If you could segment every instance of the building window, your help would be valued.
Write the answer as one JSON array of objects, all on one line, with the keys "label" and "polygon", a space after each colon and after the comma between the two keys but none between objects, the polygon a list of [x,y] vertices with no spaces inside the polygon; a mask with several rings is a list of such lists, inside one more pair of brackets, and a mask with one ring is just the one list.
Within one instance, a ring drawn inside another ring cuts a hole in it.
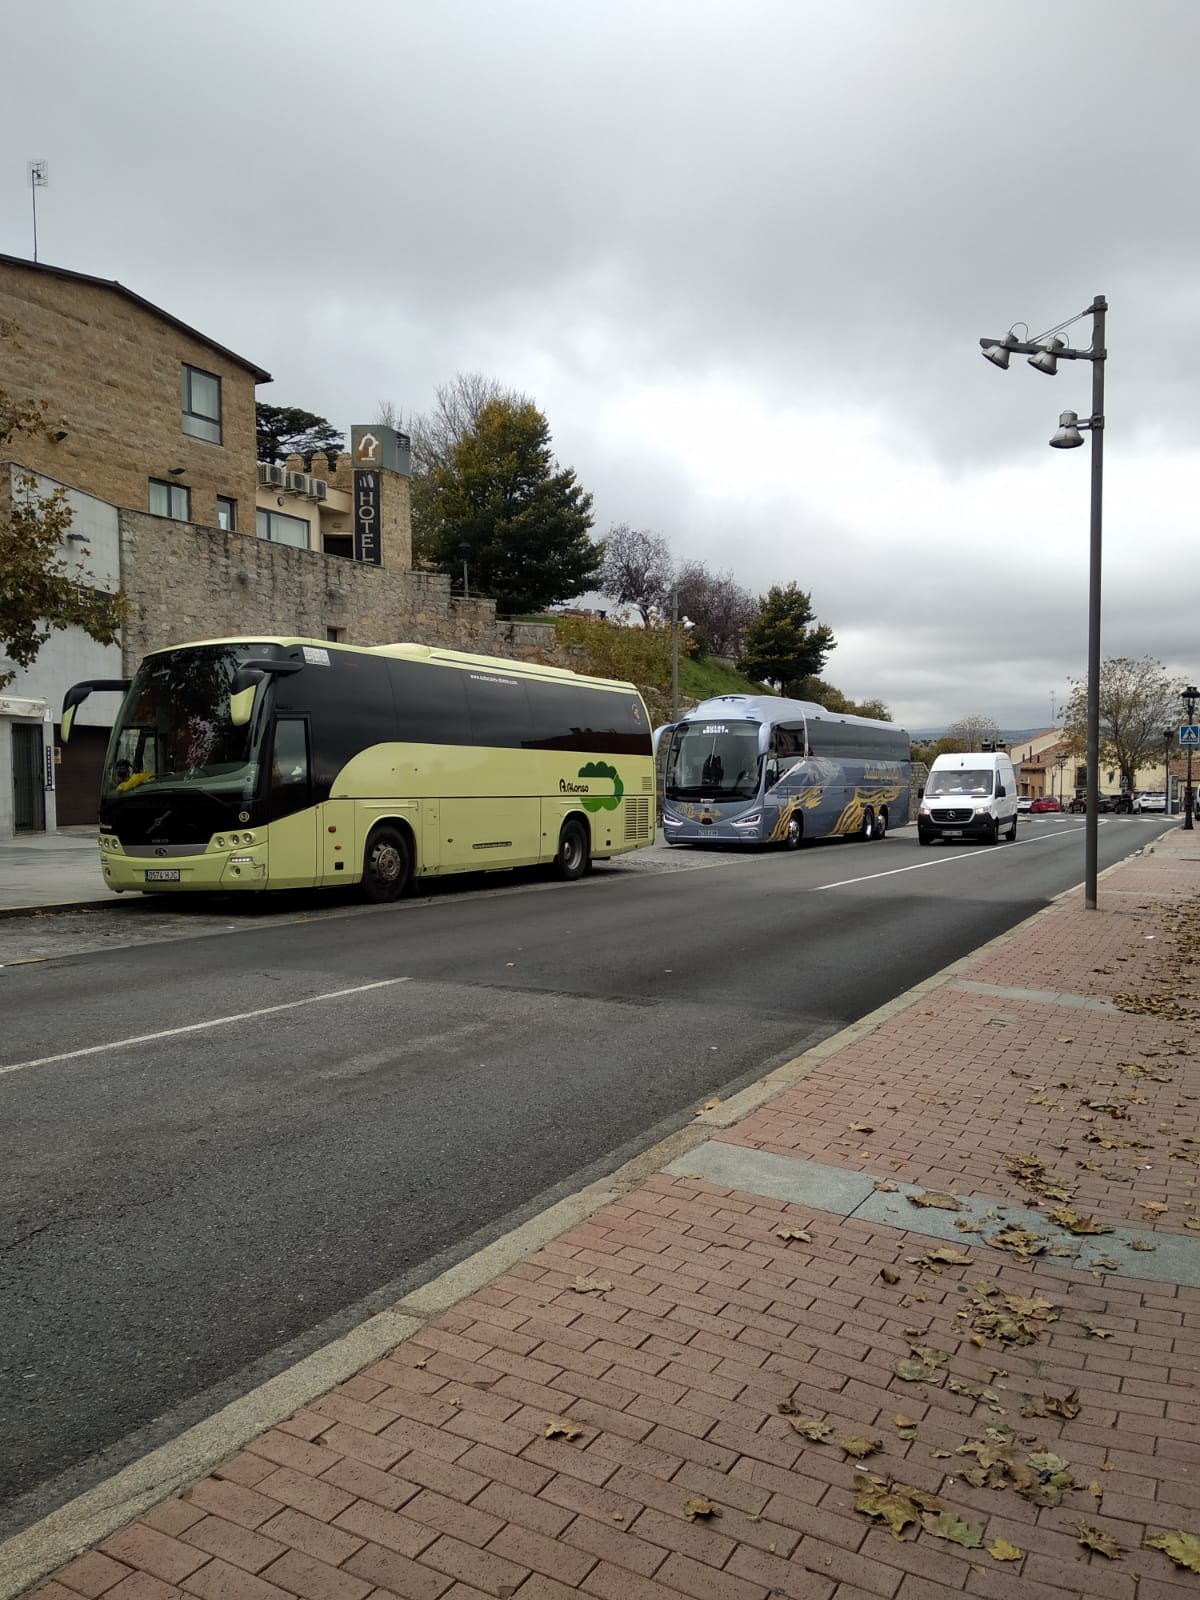
[{"label": "building window", "polygon": [[152,514],[184,521],[190,521],[190,490],[185,486],[160,480],[150,479],[149,484],[149,509]]},{"label": "building window", "polygon": [[189,436],[218,444],[222,442],[221,419],[221,382],[220,377],[183,364],[181,377],[182,431]]},{"label": "building window", "polygon": [[327,624],[326,633],[327,642],[341,642],[345,629]]},{"label": "building window", "polygon": [[217,526],[221,529],[227,531],[237,531],[237,501],[231,498],[218,496],[216,502]]},{"label": "building window", "polygon": [[307,520],[276,512],[258,509],[256,513],[256,531],[259,538],[304,549],[309,549],[310,524]]}]

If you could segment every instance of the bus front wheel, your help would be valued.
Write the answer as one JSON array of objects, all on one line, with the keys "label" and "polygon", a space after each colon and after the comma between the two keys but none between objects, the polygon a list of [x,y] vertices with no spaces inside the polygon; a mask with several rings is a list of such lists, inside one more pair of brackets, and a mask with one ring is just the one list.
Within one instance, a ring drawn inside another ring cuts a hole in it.
[{"label": "bus front wheel", "polygon": [[803,838],[803,822],[800,816],[794,814],[788,819],[786,835],[786,844],[788,849],[795,850],[800,848]]},{"label": "bus front wheel", "polygon": [[411,854],[407,837],[398,829],[386,826],[374,830],[368,840],[365,853],[362,886],[365,897],[376,904],[399,900],[407,890],[411,873]]},{"label": "bus front wheel", "polygon": [[588,870],[589,859],[587,835],[583,824],[576,818],[568,818],[561,829],[557,855],[555,859],[555,872],[560,879],[571,881],[581,878]]},{"label": "bus front wheel", "polygon": [[877,826],[874,812],[872,808],[868,806],[864,810],[860,833],[861,838],[868,841],[877,837]]}]

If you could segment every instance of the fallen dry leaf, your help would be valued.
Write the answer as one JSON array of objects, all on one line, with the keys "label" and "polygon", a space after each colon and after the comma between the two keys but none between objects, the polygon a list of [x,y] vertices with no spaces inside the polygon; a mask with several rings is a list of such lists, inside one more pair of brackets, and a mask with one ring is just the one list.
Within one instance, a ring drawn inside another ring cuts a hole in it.
[{"label": "fallen dry leaf", "polygon": [[784,1227],[775,1230],[776,1237],[786,1241],[812,1242],[812,1235],[806,1229]]},{"label": "fallen dry leaf", "polygon": [[1097,1552],[1110,1559],[1120,1559],[1123,1553],[1123,1549],[1112,1536],[1079,1520],[1076,1524],[1077,1540],[1080,1545]]},{"label": "fallen dry leaf", "polygon": [[998,1561],[1010,1561],[1022,1558],[1024,1552],[1018,1547],[1001,1538],[997,1537],[993,1543],[987,1547],[987,1553]]},{"label": "fallen dry leaf", "polygon": [[1176,1565],[1190,1571],[1200,1573],[1200,1536],[1179,1530],[1172,1532],[1166,1531],[1147,1537],[1144,1541],[1144,1546],[1166,1553]]},{"label": "fallen dry leaf", "polygon": [[902,1540],[906,1526],[919,1524],[922,1513],[942,1511],[942,1502],[935,1496],[908,1485],[882,1479],[870,1474],[856,1472],[854,1478],[857,1494],[853,1509],[871,1518],[878,1518],[885,1522],[896,1539]]},{"label": "fallen dry leaf", "polygon": [[901,1358],[895,1362],[893,1369],[895,1375],[907,1381],[920,1382],[937,1381],[939,1374],[936,1368],[922,1361]]},{"label": "fallen dry leaf", "polygon": [[792,1416],[789,1420],[791,1427],[798,1433],[813,1442],[820,1442],[826,1439],[833,1431],[832,1425],[809,1418]]},{"label": "fallen dry leaf", "polygon": [[863,1459],[881,1449],[883,1442],[879,1439],[872,1439],[865,1436],[852,1436],[839,1441],[841,1447],[846,1454],[857,1459]]},{"label": "fallen dry leaf", "polygon": [[1165,1213],[1170,1209],[1167,1203],[1151,1201],[1144,1201],[1139,1203],[1141,1209],[1150,1215],[1157,1216]]},{"label": "fallen dry leaf", "polygon": [[1094,1235],[1111,1233],[1115,1230],[1112,1225],[1099,1222],[1091,1217],[1081,1215],[1065,1207],[1060,1207],[1048,1213],[1049,1218],[1075,1235]]},{"label": "fallen dry leaf", "polygon": [[890,1285],[894,1285],[900,1281],[901,1274],[894,1269],[886,1266],[880,1269],[879,1276],[884,1282]]},{"label": "fallen dry leaf", "polygon": [[708,1519],[721,1514],[721,1507],[709,1498],[701,1495],[697,1495],[689,1499],[684,1506],[684,1515],[691,1520],[702,1519]]},{"label": "fallen dry leaf", "polygon": [[1044,1394],[1041,1401],[1031,1399],[1021,1410],[1021,1415],[1025,1417],[1046,1416],[1050,1415],[1071,1419],[1078,1415],[1081,1408],[1078,1389],[1073,1389],[1068,1395],[1061,1397]]},{"label": "fallen dry leaf", "polygon": [[583,1428],[569,1419],[561,1418],[555,1418],[547,1422],[544,1432],[544,1436],[549,1439],[562,1437],[569,1441],[580,1437],[583,1433]]},{"label": "fallen dry leaf", "polygon": [[914,1428],[918,1426],[918,1419],[912,1418],[901,1412],[896,1414],[894,1418],[894,1424],[896,1428],[901,1429]]},{"label": "fallen dry leaf", "polygon": [[925,1511],[920,1518],[922,1528],[935,1537],[951,1541],[968,1548],[976,1548],[982,1544],[982,1532],[971,1527],[951,1510],[943,1510],[937,1513]]},{"label": "fallen dry leaf", "polygon": [[927,1207],[955,1211],[961,1209],[960,1203],[954,1196],[947,1193],[936,1191],[928,1191],[921,1193],[907,1195],[908,1202],[915,1207]]},{"label": "fallen dry leaf", "polygon": [[695,1113],[696,1117],[716,1108],[722,1103],[719,1097],[713,1097],[702,1104]]},{"label": "fallen dry leaf", "polygon": [[592,1293],[602,1293],[614,1288],[612,1281],[600,1278],[586,1277],[578,1277],[570,1286],[573,1291],[581,1294]]},{"label": "fallen dry leaf", "polygon": [[873,1186],[874,1190],[878,1192],[897,1192],[899,1186],[895,1183],[888,1180],[877,1180]]},{"label": "fallen dry leaf", "polygon": [[1145,1240],[1134,1240],[1129,1243],[1129,1248],[1135,1251],[1144,1252],[1153,1251],[1157,1249],[1157,1245],[1151,1241]]},{"label": "fallen dry leaf", "polygon": [[994,1248],[1004,1250],[1023,1260],[1027,1260],[1046,1249],[1048,1241],[1040,1235],[1013,1225],[1009,1225],[986,1239],[985,1243]]},{"label": "fallen dry leaf", "polygon": [[849,1131],[866,1135],[872,1134],[875,1130],[874,1126],[864,1124],[856,1123],[851,1125]]}]

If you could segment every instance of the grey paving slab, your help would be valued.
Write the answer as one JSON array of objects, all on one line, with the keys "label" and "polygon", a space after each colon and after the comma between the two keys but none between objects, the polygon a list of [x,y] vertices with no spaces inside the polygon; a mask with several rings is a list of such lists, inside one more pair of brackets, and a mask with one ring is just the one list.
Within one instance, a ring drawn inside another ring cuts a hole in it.
[{"label": "grey paving slab", "polygon": [[952,986],[966,992],[1006,999],[1111,1013],[1118,1013],[1120,1009],[1110,1002],[1096,997],[1076,995],[1060,991],[1032,989],[992,984],[973,980],[959,979]]},{"label": "grey paving slab", "polygon": [[670,1164],[665,1170],[673,1175],[697,1178],[715,1184],[802,1205],[848,1217],[873,1192],[873,1177],[797,1158],[786,1157],[714,1139]]},{"label": "grey paving slab", "polygon": [[[1070,1256],[1040,1257],[1080,1271],[1098,1270],[1155,1282],[1200,1287],[1200,1239],[1120,1225],[1104,1235],[1075,1236],[1051,1223],[1039,1209],[988,1197],[956,1195],[958,1210],[913,1205],[907,1197],[927,1192],[921,1185],[899,1184],[894,1192],[876,1190],[875,1183],[886,1180],[798,1157],[790,1157],[713,1140],[672,1162],[665,1170],[673,1175],[689,1177],[880,1226],[892,1227],[967,1248],[986,1244],[990,1236],[1011,1225],[1040,1235],[1058,1250],[1069,1249]],[[958,1227],[957,1222],[980,1225],[980,1231]]]}]

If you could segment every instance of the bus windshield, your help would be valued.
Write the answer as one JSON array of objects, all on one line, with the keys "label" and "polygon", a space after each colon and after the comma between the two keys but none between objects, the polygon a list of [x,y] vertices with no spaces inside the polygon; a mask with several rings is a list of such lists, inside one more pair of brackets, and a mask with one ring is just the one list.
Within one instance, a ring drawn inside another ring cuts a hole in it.
[{"label": "bus windshield", "polygon": [[144,661],[126,694],[111,736],[102,783],[104,801],[142,789],[157,793],[177,793],[197,787],[226,794],[251,795],[256,788],[258,773],[257,748],[263,721],[260,715],[244,726],[233,726],[228,708],[231,680],[241,661],[263,650],[251,644],[160,652]]},{"label": "bus windshield", "polygon": [[665,798],[673,800],[704,799],[720,800],[753,799],[759,788],[759,723],[721,720],[684,723],[676,728],[672,737],[665,775]]},{"label": "bus windshield", "polygon": [[991,795],[993,774],[990,769],[972,769],[944,770],[931,772],[926,785],[926,793],[933,796],[958,794],[977,796]]}]

